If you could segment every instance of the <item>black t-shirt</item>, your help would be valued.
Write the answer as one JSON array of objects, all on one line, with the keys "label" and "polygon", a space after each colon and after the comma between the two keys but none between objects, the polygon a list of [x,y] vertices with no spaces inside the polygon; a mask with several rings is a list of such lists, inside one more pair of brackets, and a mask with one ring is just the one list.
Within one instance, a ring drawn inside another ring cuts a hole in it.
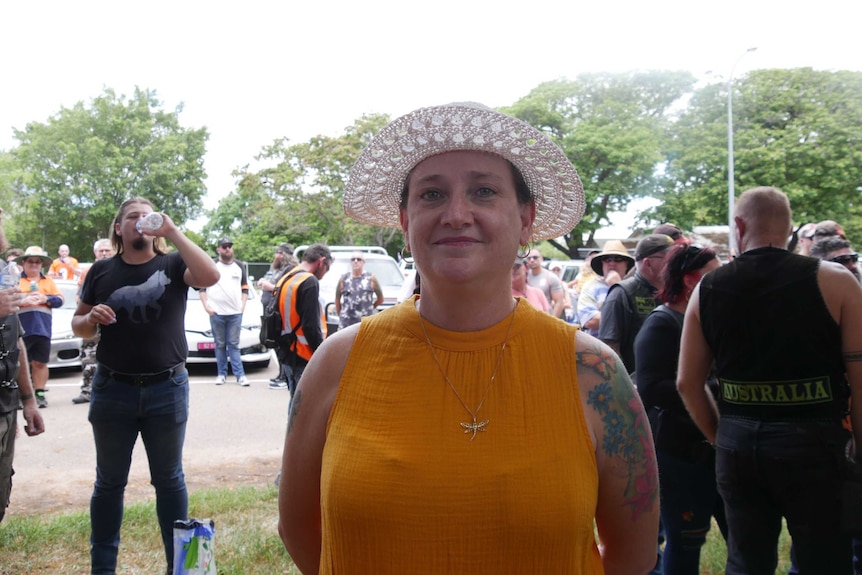
[{"label": "black t-shirt", "polygon": [[101,327],[101,340],[97,350],[97,360],[114,370],[126,373],[158,373],[185,361],[187,357],[187,344],[184,324],[188,287],[182,277],[186,267],[178,251],[158,256],[143,264],[134,265],[124,262],[120,256],[95,262],[88,272],[82,289],[81,300],[88,305],[106,304],[116,312],[116,323]]},{"label": "black t-shirt", "polygon": [[0,361],[0,414],[9,413],[17,409],[19,401],[17,382],[17,378],[19,370],[19,355],[18,340],[22,331],[19,319],[17,314],[13,314],[0,319],[0,338],[2,338],[2,347]]}]

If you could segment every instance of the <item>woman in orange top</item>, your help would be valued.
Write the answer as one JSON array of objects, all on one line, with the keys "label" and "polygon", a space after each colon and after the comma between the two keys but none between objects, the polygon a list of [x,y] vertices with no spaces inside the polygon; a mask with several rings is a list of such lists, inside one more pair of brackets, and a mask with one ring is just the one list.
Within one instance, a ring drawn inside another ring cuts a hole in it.
[{"label": "woman in orange top", "polygon": [[422,294],[333,335],[315,353],[299,384],[288,423],[279,496],[279,533],[302,573],[641,574],[651,570],[656,560],[658,505],[655,454],[642,405],[618,358],[601,342],[511,296],[510,272],[517,252],[525,253],[530,242],[564,235],[574,227],[584,211],[583,191],[577,174],[559,147],[529,125],[476,104],[456,104],[418,110],[391,123],[371,142],[352,169],[344,200],[346,213],[368,224],[401,227],[422,275]]}]

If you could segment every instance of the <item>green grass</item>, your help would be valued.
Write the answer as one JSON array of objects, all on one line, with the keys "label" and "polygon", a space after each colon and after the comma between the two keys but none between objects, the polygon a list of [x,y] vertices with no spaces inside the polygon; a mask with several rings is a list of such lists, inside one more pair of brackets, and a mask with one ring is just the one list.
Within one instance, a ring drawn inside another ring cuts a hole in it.
[{"label": "green grass", "polygon": [[[725,571],[727,548],[724,540],[714,520],[712,526],[708,534],[706,543],[701,552],[700,569],[701,575],[723,575]],[[779,537],[778,556],[778,565],[776,573],[787,573],[790,566],[789,556],[790,538],[785,524]]]},{"label": "green grass", "polygon": [[[277,489],[271,486],[201,491],[190,497],[190,517],[211,518],[215,520],[215,558],[219,575],[298,575],[299,571],[293,564],[277,534]],[[8,516],[0,526],[0,575],[26,574],[31,575],[73,575],[89,573],[89,517],[87,511],[42,517],[28,516]],[[164,572],[164,556],[155,516],[155,503],[130,504],[125,511],[117,575],[159,574]],[[718,575],[724,573],[726,548],[717,526],[713,525],[701,554],[701,575]],[[779,543],[779,573],[786,573],[789,566],[789,536],[784,528]]]},{"label": "green grass", "polygon": [[[190,497],[189,516],[200,518],[212,518],[215,522],[215,559],[219,575],[249,575],[300,574],[289,557],[277,533],[277,491],[275,487],[248,488],[221,489],[198,492]],[[17,517],[7,515],[0,528],[0,575],[24,574],[33,575],[72,575],[89,573],[89,515],[87,511],[42,517]],[[117,575],[160,574],[164,572],[164,554],[156,520],[154,502],[129,505],[125,509]]]}]

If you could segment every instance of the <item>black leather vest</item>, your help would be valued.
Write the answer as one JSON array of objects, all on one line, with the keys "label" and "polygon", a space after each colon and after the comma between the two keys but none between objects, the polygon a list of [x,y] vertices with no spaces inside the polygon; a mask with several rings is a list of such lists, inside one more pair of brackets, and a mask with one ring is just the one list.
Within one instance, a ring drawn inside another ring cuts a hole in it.
[{"label": "black leather vest", "polygon": [[774,248],[762,248],[744,253],[733,262],[705,276],[700,287],[700,308],[703,333],[715,356],[717,374],[720,382],[719,407],[721,415],[769,421],[833,420],[847,412],[849,391],[844,372],[840,328],[828,311],[817,282],[818,260]]}]

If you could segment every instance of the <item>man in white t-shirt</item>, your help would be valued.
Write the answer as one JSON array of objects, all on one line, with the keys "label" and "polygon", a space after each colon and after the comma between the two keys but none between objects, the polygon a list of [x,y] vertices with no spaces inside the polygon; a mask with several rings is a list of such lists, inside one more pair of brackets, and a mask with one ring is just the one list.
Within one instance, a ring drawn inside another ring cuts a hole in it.
[{"label": "man in white t-shirt", "polygon": [[532,249],[529,253],[526,259],[526,263],[529,270],[527,277],[528,284],[541,290],[551,304],[551,308],[549,311],[553,316],[559,318],[563,317],[563,311],[565,302],[564,289],[561,280],[551,272],[542,267],[543,257],[537,249]]},{"label": "man in white t-shirt", "polygon": [[228,360],[239,385],[248,387],[249,383],[246,377],[240,354],[239,343],[243,313],[248,297],[248,279],[245,265],[234,259],[233,242],[225,237],[218,241],[216,265],[220,275],[219,281],[211,287],[200,290],[200,300],[209,315],[215,344],[215,353],[218,373],[216,381],[217,386],[224,384],[227,376]]}]

